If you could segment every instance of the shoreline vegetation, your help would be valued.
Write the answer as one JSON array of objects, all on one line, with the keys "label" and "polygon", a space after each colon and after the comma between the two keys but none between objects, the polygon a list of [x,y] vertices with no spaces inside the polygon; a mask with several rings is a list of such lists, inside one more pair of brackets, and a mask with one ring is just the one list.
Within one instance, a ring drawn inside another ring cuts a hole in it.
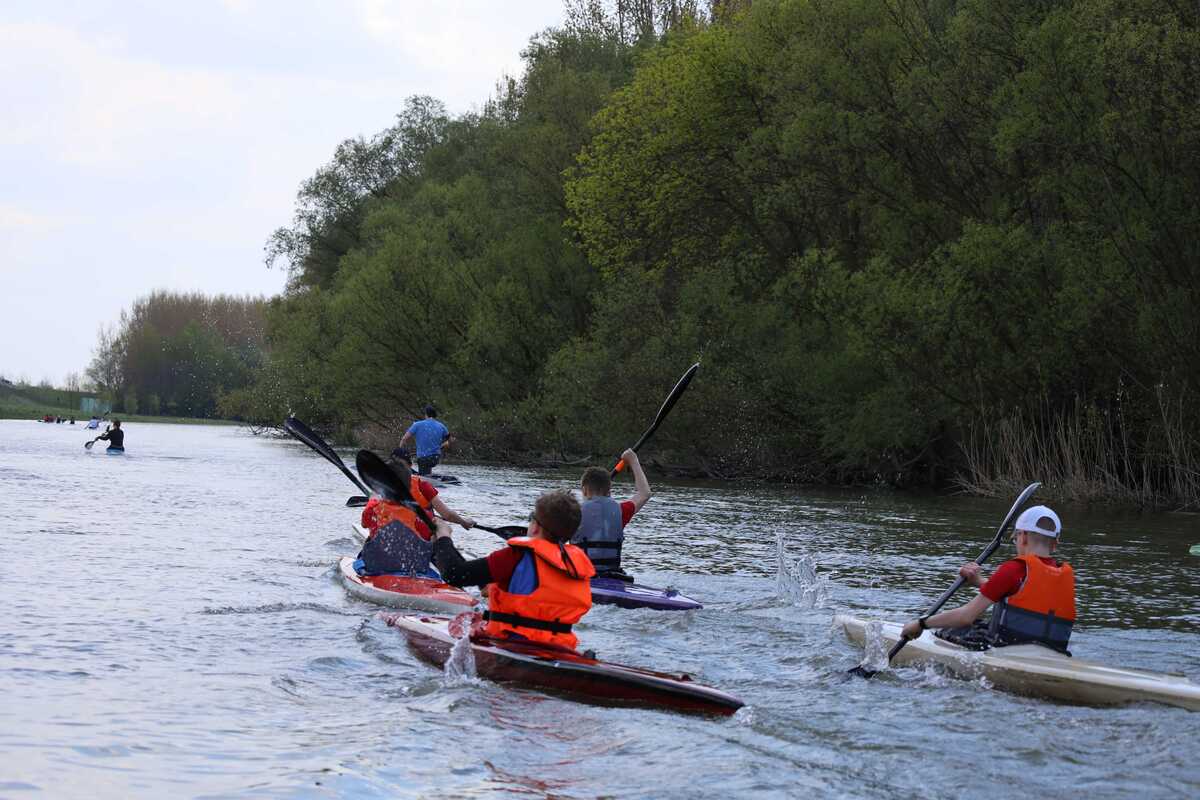
[{"label": "shoreline vegetation", "polygon": [[1200,11],[1160,0],[1071,0],[1047,5],[1005,0],[897,4],[888,0],[567,1],[563,27],[532,34],[519,75],[503,76],[482,109],[454,116],[435,97],[411,96],[383,131],[343,142],[299,189],[293,221],[267,240],[266,261],[289,273],[284,293],[266,300],[159,293],[140,300],[102,339],[89,375],[123,413],[153,409],[277,425],[290,411],[346,442],[386,445],[431,401],[460,437],[464,459],[621,452],[685,365],[702,362],[695,383],[654,442],[655,459],[697,475],[833,485],[871,484],[1004,495],[1037,478],[1049,498],[1200,510],[1200,216]]}]

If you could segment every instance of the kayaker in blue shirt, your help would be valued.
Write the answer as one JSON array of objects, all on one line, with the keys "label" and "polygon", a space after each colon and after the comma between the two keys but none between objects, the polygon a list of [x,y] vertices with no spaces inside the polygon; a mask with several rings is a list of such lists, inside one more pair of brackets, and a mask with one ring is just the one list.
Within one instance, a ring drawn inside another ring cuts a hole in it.
[{"label": "kayaker in blue shirt", "polygon": [[406,449],[406,444],[410,439],[415,442],[416,460],[419,475],[430,475],[434,467],[440,462],[442,450],[449,447],[453,442],[454,438],[445,425],[437,419],[437,409],[432,405],[427,405],[424,410],[425,418],[413,423],[403,436],[398,446],[400,450]]},{"label": "kayaker in blue shirt", "polygon": [[581,491],[584,497],[581,522],[571,541],[587,553],[599,575],[623,576],[621,569],[621,552],[624,536],[624,528],[636,512],[640,510],[651,497],[651,489],[635,451],[628,449],[620,456],[632,473],[635,483],[635,493],[630,499],[619,503],[610,496],[612,483],[609,471],[599,467],[588,467],[581,479]]}]

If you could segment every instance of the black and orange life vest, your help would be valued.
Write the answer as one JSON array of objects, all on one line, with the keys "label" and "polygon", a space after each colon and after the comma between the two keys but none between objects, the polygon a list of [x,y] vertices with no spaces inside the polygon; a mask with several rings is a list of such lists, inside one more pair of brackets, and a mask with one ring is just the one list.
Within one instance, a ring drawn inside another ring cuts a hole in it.
[{"label": "black and orange life vest", "polygon": [[508,539],[508,546],[527,551],[522,560],[528,559],[535,572],[536,585],[530,594],[515,594],[502,589],[494,581],[488,588],[489,610],[483,615],[487,623],[483,631],[486,636],[500,638],[515,635],[534,641],[574,649],[578,639],[572,632],[572,626],[590,610],[592,603],[589,579],[595,575],[595,568],[583,550],[571,544],[560,545],[543,539],[517,537]]},{"label": "black and orange life vest", "polygon": [[[431,541],[432,533],[424,523],[414,509],[405,504],[382,500],[374,506],[373,522],[371,536],[379,529],[394,521],[399,521],[426,541]],[[411,476],[410,491],[414,502],[427,512],[427,516],[432,520],[432,501],[421,492],[419,477]]]},{"label": "black and orange life vest", "polygon": [[1061,651],[1066,650],[1076,616],[1074,575],[1071,566],[1065,562],[1058,562],[1054,565],[1048,564],[1038,556],[1026,554],[1015,557],[1026,564],[1026,576],[1017,592],[999,602],[993,611],[989,635],[997,644],[1040,643]]}]

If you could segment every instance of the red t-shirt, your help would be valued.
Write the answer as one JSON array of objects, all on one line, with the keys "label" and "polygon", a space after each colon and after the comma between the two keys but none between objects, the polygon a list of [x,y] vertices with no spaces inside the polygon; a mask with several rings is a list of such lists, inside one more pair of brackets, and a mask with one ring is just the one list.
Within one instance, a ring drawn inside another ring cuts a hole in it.
[{"label": "red t-shirt", "polygon": [[[373,534],[378,524],[376,516],[376,510],[381,501],[379,497],[371,497],[361,513],[361,524]],[[419,479],[418,485],[423,496],[430,502],[438,495],[438,490],[426,481]],[[417,519],[417,531],[424,539],[430,540],[432,533],[424,523]]]},{"label": "red t-shirt", "polygon": [[[1027,569],[1026,564],[1020,559],[1010,559],[999,566],[989,580],[987,580],[979,590],[987,599],[994,603],[1016,593],[1026,577]],[[1051,557],[1040,557],[1043,562],[1050,566],[1054,566],[1058,564],[1057,560]]]},{"label": "red t-shirt", "polygon": [[[506,547],[493,552],[487,557],[489,570],[494,581],[503,589],[507,591],[508,584],[512,574],[525,552],[513,547]],[[631,501],[624,501],[620,503],[623,528],[636,513],[636,505]]]}]

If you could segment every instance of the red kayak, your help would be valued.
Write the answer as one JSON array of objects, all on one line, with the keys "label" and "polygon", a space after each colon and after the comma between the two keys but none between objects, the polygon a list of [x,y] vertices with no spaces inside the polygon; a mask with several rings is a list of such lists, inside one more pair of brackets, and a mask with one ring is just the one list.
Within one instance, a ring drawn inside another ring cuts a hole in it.
[{"label": "red kayak", "polygon": [[477,600],[474,596],[460,589],[430,578],[393,575],[369,576],[359,576],[353,567],[354,559],[348,556],[340,558],[338,567],[341,580],[349,593],[360,599],[382,605],[454,614],[473,608]]},{"label": "red kayak", "polygon": [[[670,709],[685,712],[730,715],[744,705],[740,699],[719,690],[696,683],[687,674],[669,674],[603,662],[573,650],[534,643],[491,638],[475,634],[470,637],[476,675],[500,682],[511,682],[564,693],[576,699],[604,705]],[[462,614],[454,618],[431,616],[384,613],[385,622],[403,632],[415,654],[439,668],[445,664],[454,645],[479,619],[477,614]]]}]

